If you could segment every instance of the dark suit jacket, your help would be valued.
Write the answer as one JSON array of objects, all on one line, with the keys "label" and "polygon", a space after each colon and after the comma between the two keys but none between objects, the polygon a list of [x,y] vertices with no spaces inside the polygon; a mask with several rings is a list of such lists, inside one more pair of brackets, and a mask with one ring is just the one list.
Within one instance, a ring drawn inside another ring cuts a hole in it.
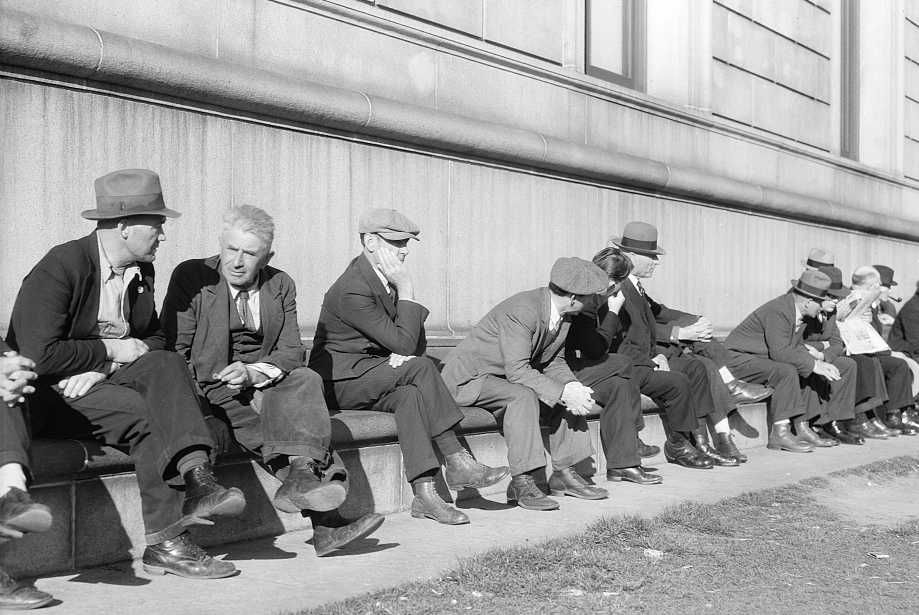
[{"label": "dark suit jacket", "polygon": [[[168,347],[186,357],[196,381],[206,389],[208,384],[217,384],[211,375],[221,370],[231,362],[232,350],[229,320],[231,303],[227,282],[220,272],[219,255],[204,259],[194,259],[183,262],[173,271],[163,308],[163,323]],[[267,265],[262,271],[259,292],[260,321],[263,338],[261,353],[255,362],[271,363],[285,373],[304,365],[304,351],[298,327],[295,284],[288,274]]]},{"label": "dark suit jacket", "polygon": [[610,352],[616,352],[628,356],[636,366],[656,367],[651,358],[666,350],[657,344],[658,334],[658,327],[655,314],[650,303],[628,279],[623,282],[620,290],[625,296],[625,302],[619,314],[619,319],[621,326],[621,332],[618,337],[611,340]]},{"label": "dark suit jacket", "polygon": [[430,312],[417,302],[391,298],[366,256],[362,254],[353,260],[324,296],[308,366],[316,371],[326,380],[339,380],[356,378],[388,360],[390,354],[421,356],[427,347],[424,322]]},{"label": "dark suit jacket", "polygon": [[[14,305],[7,340],[11,347],[35,361],[40,384],[55,383],[61,378],[88,371],[103,371],[106,360],[106,350],[101,340],[93,332],[97,324],[101,276],[96,235],[94,231],[85,237],[56,246],[47,253],[25,278]],[[131,283],[124,294],[130,310],[130,336],[144,341],[151,350],[164,349],[165,343],[154,303],[154,269],[151,263],[139,263],[141,278]]]},{"label": "dark suit jacket", "polygon": [[549,332],[550,306],[549,290],[544,287],[516,294],[500,303],[476,324],[469,334],[450,354],[441,373],[455,397],[457,387],[486,375],[500,376],[513,383],[520,384],[534,390],[543,402],[551,406],[558,403],[565,385],[576,380],[561,351],[564,346],[571,321],[563,316],[557,336]]},{"label": "dark suit jacket", "polygon": [[913,356],[919,355],[919,293],[908,300],[899,311],[891,328],[888,342],[892,350],[904,352]]},{"label": "dark suit jacket", "polygon": [[818,319],[804,317],[804,329],[798,334],[802,341],[809,343],[824,354],[824,358],[827,362],[831,362],[840,357],[845,355],[845,346],[838,329],[836,315],[834,315],[822,322]]},{"label": "dark suit jacket", "polygon": [[725,341],[725,346],[730,350],[793,365],[801,376],[806,377],[812,373],[815,361],[800,342],[801,336],[796,334],[796,315],[793,295],[789,293],[780,296],[759,307],[742,321],[728,336]]}]

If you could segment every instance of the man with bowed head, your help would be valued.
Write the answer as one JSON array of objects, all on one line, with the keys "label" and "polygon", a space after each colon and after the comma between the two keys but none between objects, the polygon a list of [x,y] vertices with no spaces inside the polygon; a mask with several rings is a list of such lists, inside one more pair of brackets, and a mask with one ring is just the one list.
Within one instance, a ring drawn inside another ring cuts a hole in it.
[{"label": "man with bowed head", "polygon": [[384,519],[371,513],[355,521],[345,521],[336,511],[347,495],[346,471],[341,463],[333,463],[330,453],[331,425],[320,376],[304,365],[305,354],[298,326],[295,284],[288,274],[267,264],[273,258],[274,221],[264,210],[247,204],[227,210],[219,237],[220,253],[209,258],[186,260],[174,270],[164,304],[163,315],[168,346],[183,355],[209,406],[209,421],[218,435],[232,429],[234,441],[260,456],[265,467],[282,481],[274,496],[274,506],[284,512],[302,512],[311,518],[314,532],[313,542],[317,555],[323,556],[375,530]]},{"label": "man with bowed head", "polygon": [[426,346],[425,320],[430,312],[416,299],[412,275],[405,261],[409,251],[409,241],[418,240],[419,226],[394,209],[370,209],[359,218],[358,230],[362,251],[349,265],[324,296],[309,365],[322,376],[329,405],[342,409],[375,410],[394,413],[406,477],[413,487],[412,517],[433,519],[443,524],[461,524],[470,522],[466,514],[446,504],[435,489],[433,480],[440,467],[437,451],[444,457],[444,478],[450,489],[483,488],[496,483],[507,475],[507,467],[493,468],[480,463],[461,445],[454,430],[463,417],[432,360],[424,355]]}]

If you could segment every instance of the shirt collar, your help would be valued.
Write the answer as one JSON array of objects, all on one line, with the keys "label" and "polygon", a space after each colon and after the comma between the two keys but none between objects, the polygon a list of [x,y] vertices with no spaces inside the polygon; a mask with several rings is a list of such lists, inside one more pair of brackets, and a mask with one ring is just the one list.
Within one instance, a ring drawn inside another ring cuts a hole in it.
[{"label": "shirt collar", "polygon": [[549,300],[550,311],[549,320],[549,326],[550,330],[555,330],[558,326],[559,322],[561,321],[562,317],[557,307],[552,299],[551,293],[550,291]]},{"label": "shirt collar", "polygon": [[[234,301],[236,300],[241,290],[234,287],[227,280],[226,283],[230,294],[230,298]],[[252,288],[248,289],[249,297],[251,298],[258,294],[260,287],[260,283]]]},{"label": "shirt collar", "polygon": [[639,280],[638,277],[633,274],[630,273],[628,276],[629,281],[634,285],[637,290],[639,284]]},{"label": "shirt collar", "polygon": [[373,264],[368,255],[364,252],[364,257],[366,258],[372,269],[380,281],[384,289],[388,292],[391,287],[389,280],[384,276],[377,266]]},{"label": "shirt collar", "polygon": [[795,317],[795,321],[796,325],[800,325],[803,321],[803,314],[797,302],[794,302]]}]

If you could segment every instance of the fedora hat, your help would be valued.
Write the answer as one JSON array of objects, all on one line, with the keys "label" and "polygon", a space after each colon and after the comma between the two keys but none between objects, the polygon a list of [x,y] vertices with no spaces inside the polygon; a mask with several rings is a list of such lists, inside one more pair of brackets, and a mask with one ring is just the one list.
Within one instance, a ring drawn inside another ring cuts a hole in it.
[{"label": "fedora hat", "polygon": [[831,279],[827,274],[817,270],[804,270],[798,279],[793,281],[792,292],[799,294],[818,301],[821,301],[826,298],[827,292],[831,284]]},{"label": "fedora hat", "polygon": [[626,224],[623,230],[621,237],[611,237],[608,243],[625,251],[649,256],[664,255],[665,251],[658,246],[658,230],[652,225],[644,222],[634,221]]},{"label": "fedora hat", "polygon": [[805,266],[810,268],[817,269],[835,266],[835,255],[830,251],[820,248],[814,248],[809,252],[807,260],[805,262]]},{"label": "fedora hat", "polygon": [[830,295],[837,298],[845,298],[851,293],[851,289],[842,283],[842,273],[840,269],[834,266],[823,266],[816,269],[825,274],[830,278],[831,282],[827,292]]},{"label": "fedora hat", "polygon": [[82,217],[92,220],[113,219],[139,215],[157,215],[173,218],[180,217],[180,213],[165,207],[159,178],[156,173],[145,169],[124,169],[109,173],[95,180],[96,208],[82,211]]},{"label": "fedora hat", "polygon": [[899,284],[893,279],[894,273],[893,268],[883,265],[873,265],[880,275],[881,281],[881,285],[890,288]]}]

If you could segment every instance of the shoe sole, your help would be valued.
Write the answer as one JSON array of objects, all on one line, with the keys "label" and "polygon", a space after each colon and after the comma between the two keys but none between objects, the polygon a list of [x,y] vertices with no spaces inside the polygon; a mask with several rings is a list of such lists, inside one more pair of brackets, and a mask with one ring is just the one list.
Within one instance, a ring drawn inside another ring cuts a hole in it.
[{"label": "shoe sole", "polygon": [[224,517],[235,517],[240,515],[244,511],[246,504],[245,495],[237,488],[234,487],[227,489],[227,494],[216,504],[208,510],[200,511],[193,511],[184,513],[186,517],[203,518],[208,518],[213,516]]},{"label": "shoe sole", "polygon": [[515,505],[527,510],[542,511],[550,511],[557,510],[561,507],[557,502],[554,506],[534,506],[528,505],[523,503],[518,500],[512,500],[510,499],[506,501],[510,505]]},{"label": "shoe sole", "polygon": [[187,575],[165,567],[143,563],[142,566],[144,571],[150,575],[163,576],[167,574],[171,574],[185,578],[200,580],[207,580],[225,578],[238,574],[239,570],[235,568],[227,573],[204,575]]},{"label": "shoe sole", "polygon": [[311,510],[319,512],[331,511],[340,507],[347,497],[347,492],[342,484],[338,482],[329,482],[318,487],[301,496],[283,497],[274,496],[274,507],[284,512],[295,513],[304,510]]},{"label": "shoe sole", "polygon": [[366,537],[378,529],[382,524],[385,518],[381,516],[380,517],[363,530],[357,535],[350,539],[339,543],[332,543],[322,550],[316,549],[316,553],[317,557],[322,557],[331,553],[351,543]]},{"label": "shoe sole", "polygon": [[695,466],[687,465],[678,461],[674,459],[666,458],[666,461],[669,463],[690,469],[697,469],[701,470],[708,469],[712,469],[715,465],[699,466]]},{"label": "shoe sole", "polygon": [[550,495],[557,497],[568,496],[580,499],[591,500],[600,500],[609,498],[609,493],[603,494],[597,494],[592,496],[583,494],[579,494],[571,491],[550,489]]},{"label": "shoe sole", "polygon": [[447,525],[462,525],[471,523],[468,517],[463,520],[455,522],[451,522],[442,520],[435,515],[430,513],[422,512],[418,512],[412,511],[410,515],[414,518],[424,519],[428,519],[436,521],[439,523]]},{"label": "shoe sole", "polygon": [[772,450],[776,450],[788,452],[799,453],[808,453],[813,452],[814,448],[806,449],[795,449],[779,445],[767,444],[767,448]]},{"label": "shoe sole", "polygon": [[5,521],[3,525],[14,530],[25,533],[40,533],[46,531],[51,527],[53,520],[50,510],[44,507],[34,507],[26,511]]},{"label": "shoe sole", "polygon": [[4,612],[8,610],[14,610],[18,611],[23,610],[29,610],[41,608],[53,602],[54,598],[50,596],[46,599],[26,604],[5,604],[0,601],[0,612]]},{"label": "shoe sole", "polygon": [[630,482],[634,484],[643,485],[641,486],[648,485],[660,484],[663,482],[662,478],[658,480],[642,481],[637,481],[630,478],[623,477],[619,476],[607,476],[607,481],[612,482]]},{"label": "shoe sole", "polygon": [[491,481],[479,483],[452,484],[445,481],[449,490],[459,491],[466,488],[479,489],[483,489],[498,483],[510,475],[510,470],[508,468],[496,478]]}]

